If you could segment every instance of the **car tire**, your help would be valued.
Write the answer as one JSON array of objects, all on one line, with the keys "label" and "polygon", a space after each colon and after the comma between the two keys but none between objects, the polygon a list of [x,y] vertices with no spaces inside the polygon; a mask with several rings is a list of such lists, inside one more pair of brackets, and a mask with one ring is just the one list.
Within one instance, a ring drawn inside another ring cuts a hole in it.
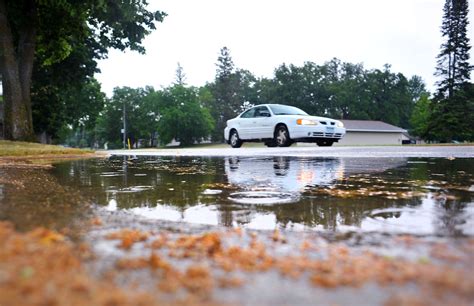
[{"label": "car tire", "polygon": [[292,143],[287,127],[284,125],[278,125],[275,130],[274,141],[278,147],[289,147]]},{"label": "car tire", "polygon": [[317,145],[321,147],[328,147],[333,145],[334,141],[326,140],[322,140],[324,141],[320,141],[316,142]]},{"label": "car tire", "polygon": [[239,138],[238,133],[236,130],[232,130],[230,133],[229,140],[229,144],[230,144],[232,148],[240,148],[244,142]]}]

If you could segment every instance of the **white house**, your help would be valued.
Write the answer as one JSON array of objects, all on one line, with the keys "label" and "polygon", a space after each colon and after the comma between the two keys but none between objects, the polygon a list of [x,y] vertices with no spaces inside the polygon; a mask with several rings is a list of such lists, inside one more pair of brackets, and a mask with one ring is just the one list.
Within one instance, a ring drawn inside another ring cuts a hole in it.
[{"label": "white house", "polygon": [[381,121],[361,120],[340,120],[343,122],[346,129],[346,135],[337,143],[334,145],[401,145],[403,140],[408,139],[403,133],[407,134],[407,130]]}]

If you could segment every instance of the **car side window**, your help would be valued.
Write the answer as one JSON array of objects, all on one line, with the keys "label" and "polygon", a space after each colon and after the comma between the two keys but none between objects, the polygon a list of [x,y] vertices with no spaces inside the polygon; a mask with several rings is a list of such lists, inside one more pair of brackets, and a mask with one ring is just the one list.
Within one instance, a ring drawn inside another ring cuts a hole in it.
[{"label": "car side window", "polygon": [[240,117],[241,118],[250,118],[254,117],[255,109],[256,108],[251,108],[253,109],[250,109],[243,113]]},{"label": "car side window", "polygon": [[270,117],[270,113],[267,107],[265,106],[259,106],[261,107],[256,107],[255,110],[254,117]]}]

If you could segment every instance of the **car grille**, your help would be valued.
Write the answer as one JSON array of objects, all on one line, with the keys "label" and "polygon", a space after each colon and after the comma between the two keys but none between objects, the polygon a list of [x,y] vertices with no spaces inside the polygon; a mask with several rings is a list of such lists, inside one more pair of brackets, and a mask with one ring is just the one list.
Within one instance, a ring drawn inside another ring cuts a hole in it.
[{"label": "car grille", "polygon": [[313,132],[312,135],[314,137],[335,138],[342,138],[342,134],[340,133],[331,133],[317,132]]}]

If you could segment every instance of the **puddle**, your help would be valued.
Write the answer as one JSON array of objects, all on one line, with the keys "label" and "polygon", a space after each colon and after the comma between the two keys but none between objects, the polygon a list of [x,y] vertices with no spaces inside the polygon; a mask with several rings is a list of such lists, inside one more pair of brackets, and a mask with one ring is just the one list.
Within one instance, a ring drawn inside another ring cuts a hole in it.
[{"label": "puddle", "polygon": [[240,204],[265,205],[279,204],[290,203],[294,203],[299,200],[299,196],[289,193],[282,192],[262,191],[249,191],[247,192],[241,192],[231,193],[228,198],[230,201]]},{"label": "puddle", "polygon": [[223,192],[222,190],[214,189],[206,189],[201,193],[204,195],[217,195],[222,193]]},{"label": "puddle", "polygon": [[[89,160],[59,163],[49,170],[0,169],[0,221],[7,220],[23,231],[41,226],[58,230],[67,237],[76,232],[82,247],[73,251],[84,255],[86,269],[95,277],[159,295],[180,298],[161,285],[178,285],[180,292],[201,294],[206,291],[195,291],[198,285],[215,284],[212,295],[203,295],[205,305],[215,297],[220,304],[265,305],[279,304],[331,304],[398,305],[403,304],[468,305],[472,298],[473,279],[470,275],[474,242],[474,159],[360,158],[316,158],[256,157],[238,158],[153,157],[129,159],[120,157],[107,160]],[[0,248],[11,256],[5,267],[17,264],[6,276],[18,277],[21,292],[32,288],[24,276],[31,277],[31,271],[44,271],[44,265],[24,268],[24,263],[39,264],[31,256],[55,257],[39,251],[58,250],[61,259],[65,249],[51,242],[62,237],[42,229],[36,232],[40,247],[18,248],[20,240],[10,239],[9,225],[0,222],[11,248]],[[40,298],[51,289],[32,277]],[[77,276],[73,274],[71,290],[87,300],[83,290],[76,291]],[[57,277],[61,282],[67,274],[61,269]],[[405,300],[392,299],[394,293],[409,298]],[[231,287],[233,281],[241,281],[241,286]],[[409,294],[418,294],[419,299],[411,300]],[[19,257],[22,248],[29,257]]]},{"label": "puddle", "polygon": [[128,187],[117,189],[110,189],[106,190],[106,192],[113,193],[132,193],[141,192],[147,190],[153,189],[153,186],[130,186],[132,187]]},{"label": "puddle", "polygon": [[[275,157],[143,157],[131,159],[116,156],[106,160],[82,160],[56,164],[53,169],[33,172],[9,172],[0,183],[0,220],[13,220],[16,224],[48,225],[59,226],[73,222],[95,208],[111,211],[121,211],[150,219],[256,229],[288,229],[298,231],[349,231],[420,234],[443,236],[474,236],[474,159],[406,158],[305,158]],[[18,180],[19,176],[32,176],[32,183],[27,186],[16,186],[12,183]],[[54,210],[56,204],[67,205],[65,212]],[[48,188],[42,181],[55,182]],[[68,197],[67,190],[72,190],[71,194],[81,194]]]}]

